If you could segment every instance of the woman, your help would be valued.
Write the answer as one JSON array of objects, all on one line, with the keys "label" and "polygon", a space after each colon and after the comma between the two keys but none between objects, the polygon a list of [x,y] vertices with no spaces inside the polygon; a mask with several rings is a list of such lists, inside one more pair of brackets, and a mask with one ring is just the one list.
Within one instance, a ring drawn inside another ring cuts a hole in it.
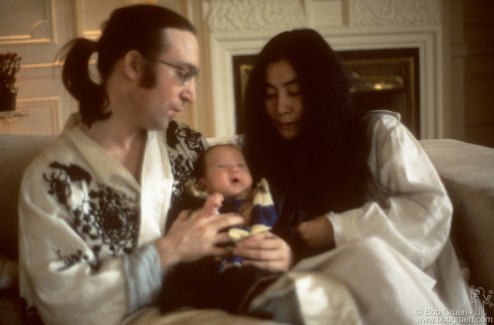
[{"label": "woman", "polygon": [[[428,158],[412,135],[392,114],[380,112],[360,114],[353,107],[345,74],[333,50],[315,30],[302,29],[282,33],[270,40],[257,57],[245,94],[246,130],[245,150],[254,178],[265,177],[278,193],[280,223],[287,225],[285,238],[294,251],[296,261],[302,260],[294,270],[322,271],[335,277],[349,289],[358,304],[363,321],[372,324],[415,324],[417,315],[431,309],[451,309],[471,311],[465,284],[449,239],[452,208],[443,185]],[[267,306],[264,300],[272,291],[268,290],[258,301],[258,306]]]},{"label": "woman", "polygon": [[[309,217],[322,216],[330,210],[340,212],[365,203],[365,146],[363,140],[364,125],[360,116],[353,108],[343,72],[332,50],[314,31],[293,31],[279,36],[268,43],[259,57],[251,77],[246,95],[247,133],[246,149],[256,177],[263,174],[270,175],[275,186],[284,191],[289,211],[296,211],[296,215],[291,215],[288,221],[290,225],[295,226]],[[305,248],[295,247],[303,255],[312,254],[334,244],[332,238],[325,236],[320,243],[309,247],[307,242],[296,240]],[[330,226],[324,217],[320,217],[318,222],[326,228]],[[301,226],[300,235],[304,236],[306,227]],[[303,42],[300,47],[295,45],[299,38]],[[272,75],[271,80],[265,79],[265,75]],[[301,66],[297,69],[293,66],[299,62]],[[284,76],[275,74],[291,74]]]}]

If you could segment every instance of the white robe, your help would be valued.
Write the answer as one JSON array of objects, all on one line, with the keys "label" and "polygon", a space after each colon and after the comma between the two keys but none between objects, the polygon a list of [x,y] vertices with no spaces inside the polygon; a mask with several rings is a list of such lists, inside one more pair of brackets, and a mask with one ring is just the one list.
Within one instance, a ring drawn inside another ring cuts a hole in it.
[{"label": "white robe", "polygon": [[75,115],[68,122],[61,136],[30,164],[23,177],[20,199],[20,291],[28,306],[28,315],[36,310],[46,324],[119,324],[125,316],[152,302],[161,285],[162,276],[157,251],[152,241],[163,235],[173,189],[172,169],[164,132],[148,132],[140,183],[119,163],[109,156],[81,130],[78,119]]},{"label": "white robe", "polygon": [[[468,289],[449,238],[452,214],[452,206],[445,189],[434,167],[418,142],[405,127],[391,114],[380,112],[368,114],[370,149],[367,163],[371,176],[369,181],[370,201],[361,207],[340,213],[329,212],[327,216],[334,228],[336,248],[329,252],[302,261],[270,288],[254,300],[251,306],[251,311],[270,310],[279,320],[310,324],[330,324],[338,322],[338,298],[347,299],[347,294],[332,282],[338,282],[350,291],[358,307],[363,323],[380,325],[430,323],[453,323],[457,320],[469,323],[482,323],[482,317],[473,311]],[[295,297],[300,310],[295,315],[290,313],[298,307],[290,303]],[[313,280],[313,274],[318,274],[319,280]],[[465,320],[462,315],[473,316]],[[451,315],[460,315],[454,320]]]}]

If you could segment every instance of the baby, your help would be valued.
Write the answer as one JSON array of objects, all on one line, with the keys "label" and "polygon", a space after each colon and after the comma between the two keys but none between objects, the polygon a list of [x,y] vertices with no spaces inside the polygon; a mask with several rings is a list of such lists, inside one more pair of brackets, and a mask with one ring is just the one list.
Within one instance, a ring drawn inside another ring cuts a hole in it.
[{"label": "baby", "polygon": [[277,216],[267,182],[264,178],[257,184],[256,188],[252,188],[253,182],[249,169],[242,153],[239,148],[233,145],[217,145],[208,149],[199,157],[196,167],[197,182],[189,182],[185,185],[187,190],[194,198],[204,198],[205,202],[202,208],[193,212],[192,217],[210,216],[218,213],[237,212],[244,217],[246,228],[232,228],[229,232],[230,237],[235,241],[239,241],[252,234],[264,231],[270,230],[276,221]]},{"label": "baby", "polygon": [[[183,208],[192,209],[191,218],[215,217],[218,213],[237,212],[245,218],[245,227],[236,227],[229,230],[229,234],[233,242],[239,241],[257,232],[269,231],[277,219],[277,215],[267,182],[262,179],[254,189],[252,177],[243,155],[238,147],[229,144],[210,147],[198,159],[195,170],[196,180],[187,182],[186,187],[188,198],[183,204]],[[277,276],[249,265],[242,266],[242,257],[232,256],[218,260],[212,257],[193,262],[178,265],[165,276],[159,302],[161,311],[165,312],[183,307],[202,308],[220,308],[233,313],[238,312],[247,294],[258,281],[270,281]]]}]

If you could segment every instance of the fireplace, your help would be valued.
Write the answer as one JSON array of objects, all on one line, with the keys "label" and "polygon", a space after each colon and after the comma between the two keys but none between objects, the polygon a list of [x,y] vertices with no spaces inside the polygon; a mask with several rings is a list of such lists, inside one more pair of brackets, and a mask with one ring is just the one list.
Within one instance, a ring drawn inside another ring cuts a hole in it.
[{"label": "fireplace", "polygon": [[[420,138],[419,77],[419,50],[415,48],[405,48],[401,49],[393,49],[338,51],[338,55],[346,68],[351,80],[351,94],[358,109],[366,111],[371,110],[384,109],[398,112],[404,125],[418,138]],[[235,104],[236,134],[243,133],[243,123],[242,96],[252,65],[254,55],[239,55],[233,57]]]}]

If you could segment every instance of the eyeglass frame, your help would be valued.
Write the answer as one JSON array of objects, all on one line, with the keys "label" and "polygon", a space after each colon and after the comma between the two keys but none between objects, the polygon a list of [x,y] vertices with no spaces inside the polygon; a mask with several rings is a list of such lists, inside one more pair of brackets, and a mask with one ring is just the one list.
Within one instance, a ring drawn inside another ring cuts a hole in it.
[{"label": "eyeglass frame", "polygon": [[168,62],[164,60],[158,59],[156,59],[152,60],[148,59],[143,60],[148,63],[160,63],[164,65],[168,66],[180,72],[181,75],[178,75],[182,78],[181,85],[182,86],[186,86],[193,79],[197,78],[200,71],[199,69],[191,68],[187,70],[184,68],[174,64]]}]

